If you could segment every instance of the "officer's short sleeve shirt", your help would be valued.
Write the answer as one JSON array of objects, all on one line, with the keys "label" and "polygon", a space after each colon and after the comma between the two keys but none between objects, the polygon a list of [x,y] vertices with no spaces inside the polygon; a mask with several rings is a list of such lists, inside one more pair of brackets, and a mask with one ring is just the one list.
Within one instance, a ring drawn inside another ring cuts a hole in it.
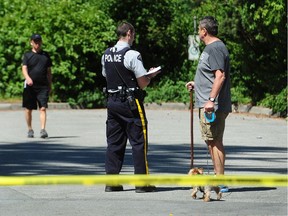
[{"label": "officer's short sleeve shirt", "polygon": [[[147,72],[147,71],[144,67],[142,60],[141,55],[138,51],[132,50],[128,50],[124,56],[124,66],[129,70],[133,72],[134,72],[136,78],[138,78],[144,76]],[[122,41],[118,41],[115,47],[118,51],[123,49],[127,47],[130,47],[128,43]],[[102,55],[102,61],[101,59],[102,65],[102,74],[105,78],[106,77],[106,73],[104,65],[104,58]]]}]

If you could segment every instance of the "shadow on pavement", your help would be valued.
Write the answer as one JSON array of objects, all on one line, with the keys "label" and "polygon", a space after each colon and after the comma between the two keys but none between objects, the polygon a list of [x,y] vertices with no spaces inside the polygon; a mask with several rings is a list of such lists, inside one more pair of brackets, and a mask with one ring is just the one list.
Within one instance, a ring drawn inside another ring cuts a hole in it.
[{"label": "shadow on pavement", "polygon": [[252,191],[250,192],[257,191],[264,191],[275,190],[278,188],[274,187],[245,187],[237,188],[233,187],[235,188],[229,188],[229,192],[247,192]]},{"label": "shadow on pavement", "polygon": [[[0,143],[0,175],[4,176],[19,175],[59,175],[80,174],[84,175],[93,174],[99,174],[100,170],[104,170],[104,158],[105,150],[104,148],[82,147],[80,146],[76,147],[68,144],[70,142],[64,143],[63,142],[64,137],[51,137],[51,138],[38,141],[33,141],[21,143]],[[59,138],[61,139],[61,143],[59,143]]]},{"label": "shadow on pavement", "polygon": [[[53,137],[43,140],[38,140],[20,143],[0,143],[0,176],[29,175],[92,175],[105,173],[105,167],[104,163],[105,159],[106,144],[103,143],[103,147],[88,147],[69,145],[69,139],[77,137],[75,136],[68,136],[66,137]],[[151,174],[171,173],[180,174],[184,174],[188,173],[190,164],[190,144],[171,144],[163,145],[149,144],[148,161]],[[287,170],[285,166],[276,168],[268,168],[264,167],[250,166],[255,161],[277,161],[282,160],[286,162],[287,158],[267,158],[260,153],[263,152],[280,152],[287,151],[287,148],[271,147],[226,146],[227,160],[238,160],[237,165],[226,165],[226,172],[240,172],[244,173],[254,172],[268,173],[287,174]],[[207,147],[203,144],[194,144],[194,166],[204,167],[204,169],[208,168],[212,172],[210,157],[207,153]],[[131,148],[128,143],[123,168],[123,173],[127,172],[127,167],[129,168],[128,173],[131,174],[133,167]],[[241,157],[229,157],[229,155],[236,155],[242,152]],[[245,154],[255,153],[246,158]],[[209,164],[207,167],[207,160]]]},{"label": "shadow on pavement", "polygon": [[182,191],[186,190],[189,190],[193,188],[191,187],[157,187],[157,192],[161,192],[172,191],[179,191],[184,190]]},{"label": "shadow on pavement", "polygon": [[50,140],[51,139],[61,139],[72,138],[76,138],[79,136],[56,136],[52,137],[54,136],[50,137],[50,135],[48,139]]},{"label": "shadow on pavement", "polygon": [[[288,157],[266,157],[267,153],[271,154],[287,152],[287,148],[273,147],[274,146],[269,147],[241,146],[225,146],[226,156],[226,161],[225,172],[228,173],[236,173],[234,172],[249,173],[254,172],[255,174],[260,173],[266,173],[287,174],[287,169],[285,165]],[[149,167],[156,173],[172,173],[183,174],[188,173],[190,166],[190,144],[171,144],[167,145],[150,145],[151,153]],[[194,144],[194,167],[203,167],[205,172],[208,173],[213,174],[213,166],[205,144]],[[283,161],[283,167],[270,167],[267,169],[264,164],[275,162],[279,163],[279,162]],[[261,167],[255,166],[255,162],[262,163]],[[229,165],[229,161],[233,164],[233,161],[237,161],[237,165]],[[261,153],[266,153],[265,155]]]}]

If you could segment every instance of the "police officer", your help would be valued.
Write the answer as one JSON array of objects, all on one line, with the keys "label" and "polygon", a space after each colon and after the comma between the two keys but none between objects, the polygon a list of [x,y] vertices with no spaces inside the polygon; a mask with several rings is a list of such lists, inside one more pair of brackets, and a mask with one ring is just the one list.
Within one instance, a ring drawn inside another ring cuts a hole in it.
[{"label": "police officer", "polygon": [[[140,53],[130,48],[134,40],[135,34],[135,29],[129,22],[122,22],[117,29],[118,42],[115,46],[107,49],[102,57],[102,73],[107,82],[107,115],[106,128],[107,146],[105,164],[106,174],[119,174],[123,164],[127,140],[128,138],[132,148],[134,167],[134,174],[148,174],[147,149],[147,121],[143,104],[144,97],[143,90],[150,83],[150,79],[158,74],[161,71],[147,75],[147,72],[143,65]],[[155,186],[148,185],[141,187],[136,187],[135,192],[139,193],[152,192],[156,190]],[[105,192],[123,191],[123,185],[113,186],[106,185]]]}]

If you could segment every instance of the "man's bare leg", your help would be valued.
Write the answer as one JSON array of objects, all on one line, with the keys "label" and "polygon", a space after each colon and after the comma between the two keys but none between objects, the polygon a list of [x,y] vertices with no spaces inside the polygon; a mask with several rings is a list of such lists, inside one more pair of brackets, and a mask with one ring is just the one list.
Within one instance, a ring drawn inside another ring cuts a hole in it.
[{"label": "man's bare leg", "polygon": [[32,110],[30,110],[26,108],[25,111],[25,117],[28,128],[28,130],[32,130]]},{"label": "man's bare leg", "polygon": [[32,110],[30,110],[26,108],[25,111],[25,117],[28,129],[28,136],[29,138],[33,138],[34,136],[34,132],[32,128]]},{"label": "man's bare leg", "polygon": [[214,173],[217,175],[222,175],[224,174],[225,164],[225,150],[222,141],[210,140],[212,141],[208,140],[210,141],[206,141],[213,164],[214,168]]},{"label": "man's bare leg", "polygon": [[41,129],[45,129],[46,125],[46,108],[45,107],[41,107],[40,110],[40,119]]},{"label": "man's bare leg", "polygon": [[41,107],[40,110],[40,122],[41,126],[40,137],[43,138],[47,138],[48,136],[48,135],[45,129],[46,125],[46,109],[45,107]]}]

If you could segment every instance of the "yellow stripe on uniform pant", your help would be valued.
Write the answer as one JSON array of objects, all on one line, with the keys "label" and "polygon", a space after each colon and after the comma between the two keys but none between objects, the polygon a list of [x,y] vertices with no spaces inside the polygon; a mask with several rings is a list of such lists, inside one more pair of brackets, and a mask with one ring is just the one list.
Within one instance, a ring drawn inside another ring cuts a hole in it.
[{"label": "yellow stripe on uniform pant", "polygon": [[136,97],[135,100],[138,108],[138,110],[140,117],[142,125],[144,138],[144,152],[145,162],[146,170],[146,174],[149,174],[149,171],[147,157],[147,128],[144,114],[142,108],[138,99]]}]

